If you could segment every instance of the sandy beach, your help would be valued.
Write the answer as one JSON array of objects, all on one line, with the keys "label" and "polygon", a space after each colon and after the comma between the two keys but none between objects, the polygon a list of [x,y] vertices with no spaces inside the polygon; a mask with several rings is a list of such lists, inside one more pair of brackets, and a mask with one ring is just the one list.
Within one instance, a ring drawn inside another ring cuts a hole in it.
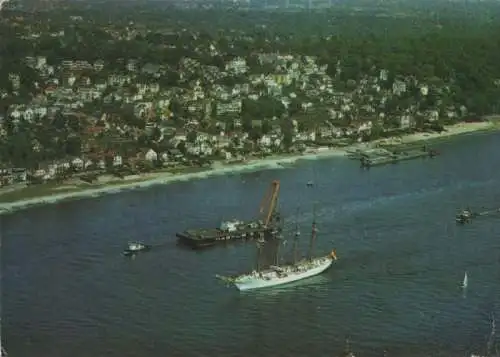
[{"label": "sandy beach", "polygon": [[500,126],[494,122],[462,123],[446,127],[446,131],[439,133],[419,133],[398,137],[382,139],[366,143],[361,143],[341,148],[332,148],[324,147],[308,150],[304,154],[293,155],[280,155],[259,159],[250,160],[245,163],[226,165],[221,162],[214,163],[211,168],[197,172],[181,173],[158,172],[141,175],[136,175],[120,179],[110,177],[101,177],[98,184],[86,184],[79,182],[70,183],[51,188],[43,193],[31,198],[24,198],[16,201],[2,200],[2,196],[11,193],[13,189],[6,188],[0,191],[0,215],[35,205],[55,203],[63,200],[88,198],[135,189],[144,188],[156,185],[167,184],[174,182],[205,178],[213,176],[272,169],[281,169],[293,165],[300,160],[315,160],[334,157],[343,157],[347,154],[347,150],[352,150],[357,148],[366,149],[382,144],[403,144],[428,141],[449,138],[473,132],[499,130]]}]

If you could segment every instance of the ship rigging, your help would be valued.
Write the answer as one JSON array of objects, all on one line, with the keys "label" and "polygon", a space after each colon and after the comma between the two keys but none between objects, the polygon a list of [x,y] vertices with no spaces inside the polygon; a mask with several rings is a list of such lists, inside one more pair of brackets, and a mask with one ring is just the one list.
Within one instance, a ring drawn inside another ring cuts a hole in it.
[{"label": "ship rigging", "polygon": [[[279,259],[279,247],[282,240],[281,230],[276,227],[267,233],[276,239],[260,240],[257,241],[257,252],[255,268],[252,272],[231,277],[225,277],[217,275],[216,277],[229,284],[233,284],[240,290],[248,290],[275,286],[289,283],[304,279],[320,274],[330,267],[337,258],[335,251],[333,249],[328,255],[319,257],[314,257],[314,250],[317,231],[315,217],[313,220],[308,254],[306,258],[299,260],[297,250],[299,233],[297,228],[294,239],[293,261],[290,263],[280,264]],[[277,242],[275,260],[274,264],[263,270],[260,261],[263,246],[271,241]]]}]

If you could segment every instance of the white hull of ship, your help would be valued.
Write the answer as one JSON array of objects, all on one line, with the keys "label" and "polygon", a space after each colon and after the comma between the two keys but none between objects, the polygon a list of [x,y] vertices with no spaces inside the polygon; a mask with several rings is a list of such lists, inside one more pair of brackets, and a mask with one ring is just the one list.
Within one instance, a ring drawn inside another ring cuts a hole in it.
[{"label": "white hull of ship", "polygon": [[258,273],[240,278],[234,282],[234,285],[241,291],[270,287],[290,283],[308,278],[320,274],[329,268],[332,264],[334,260],[327,258],[322,258],[319,263],[307,270],[298,272],[290,272],[284,275],[280,276],[277,274],[273,277],[264,278],[259,276]]}]

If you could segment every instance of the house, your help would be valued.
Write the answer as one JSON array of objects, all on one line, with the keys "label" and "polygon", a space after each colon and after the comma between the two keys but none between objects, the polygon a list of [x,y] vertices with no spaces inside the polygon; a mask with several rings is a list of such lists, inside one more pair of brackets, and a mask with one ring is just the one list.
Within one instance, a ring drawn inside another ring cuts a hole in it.
[{"label": "house", "polygon": [[113,166],[115,167],[124,165],[123,164],[123,159],[121,155],[115,155],[113,158]]},{"label": "house", "polygon": [[246,60],[242,58],[237,58],[227,63],[225,67],[226,71],[231,72],[235,74],[242,74],[246,73],[248,68],[247,65]]},{"label": "house", "polygon": [[97,61],[93,63],[95,64],[93,66],[95,71],[100,71],[104,69],[104,61],[102,60],[97,60]]},{"label": "house", "polygon": [[152,149],[150,149],[146,152],[145,156],[145,160],[146,160],[150,162],[157,161],[158,159],[158,154]]},{"label": "house", "polygon": [[84,165],[84,161],[80,158],[75,158],[71,163],[73,167],[77,168],[78,169],[83,169]]},{"label": "house", "polygon": [[240,99],[237,99],[233,100],[222,102],[217,103],[216,107],[216,111],[218,116],[226,114],[240,114],[242,109],[242,102]]},{"label": "house", "polygon": [[259,142],[261,146],[267,147],[271,146],[272,142],[272,141],[271,137],[267,135],[263,135],[260,139]]},{"label": "house", "polygon": [[413,118],[409,115],[402,115],[400,118],[400,128],[403,129],[407,129],[414,126],[414,122]]}]

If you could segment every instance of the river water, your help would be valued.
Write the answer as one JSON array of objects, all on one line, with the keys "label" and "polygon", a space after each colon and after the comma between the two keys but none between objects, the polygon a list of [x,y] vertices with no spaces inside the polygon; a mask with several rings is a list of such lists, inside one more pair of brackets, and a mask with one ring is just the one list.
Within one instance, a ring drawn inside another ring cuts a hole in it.
[{"label": "river water", "polygon": [[[453,219],[458,208],[469,205],[473,208],[500,207],[500,135],[496,133],[464,137],[438,145],[443,155],[433,160],[419,160],[362,171],[356,162],[341,158],[304,162],[293,168],[210,178],[83,200],[33,208],[0,217],[2,245],[2,340],[10,355],[15,357],[238,356],[332,356],[342,351],[346,337],[360,356],[380,356],[385,348],[389,356],[460,355],[484,350],[490,329],[489,316],[493,311],[500,317],[500,216],[479,218],[470,225],[457,226]],[[273,179],[281,180],[281,204],[291,232],[296,221],[302,229],[302,247],[306,247],[314,206],[319,230],[316,251],[322,254],[336,248],[339,262],[323,275],[287,287],[244,293],[224,286],[213,276],[250,270],[255,256],[254,243],[231,245],[199,252],[182,249],[175,244],[175,232],[186,228],[218,225],[221,219],[252,218],[257,214],[262,196]],[[142,240],[159,245],[156,249],[132,259],[121,257],[121,251],[128,240]],[[465,293],[460,287],[466,270],[470,285]],[[315,180],[315,188],[305,187],[309,180]]]}]

